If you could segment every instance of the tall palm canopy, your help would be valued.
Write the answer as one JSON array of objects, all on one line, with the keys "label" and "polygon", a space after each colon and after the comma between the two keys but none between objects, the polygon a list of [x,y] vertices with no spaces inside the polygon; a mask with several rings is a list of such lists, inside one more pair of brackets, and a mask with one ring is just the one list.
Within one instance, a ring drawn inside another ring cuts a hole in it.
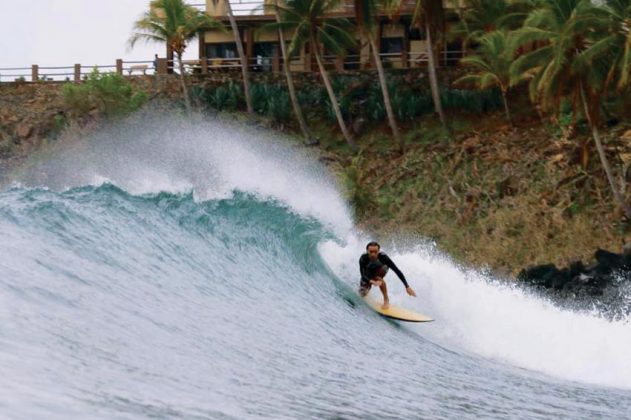
[{"label": "tall palm canopy", "polygon": [[203,29],[215,28],[221,25],[210,16],[194,7],[187,4],[182,0],[152,0],[148,11],[144,13],[142,17],[134,23],[135,31],[129,39],[129,43],[132,47],[140,40],[160,42],[166,42],[175,53],[182,54],[190,40],[197,36],[198,32]]},{"label": "tall palm canopy", "polygon": [[522,28],[515,33],[518,44],[525,45],[541,42],[541,47],[520,57],[511,67],[511,73],[514,81],[526,74],[531,76],[530,89],[531,98],[539,103],[546,109],[559,109],[561,99],[569,98],[575,116],[581,107],[590,127],[599,156],[614,196],[627,216],[631,218],[631,208],[626,204],[611,170],[599,133],[599,119],[603,103],[602,99],[609,63],[594,48],[594,39],[599,39],[599,35],[610,27],[610,21],[601,5],[588,0],[544,0],[541,5],[530,13]]},{"label": "tall palm canopy", "polygon": [[609,68],[606,81],[606,89],[613,85],[616,89],[621,90],[629,87],[631,80],[631,0],[608,0],[602,8],[596,11],[600,18],[603,28],[598,38],[590,47],[586,54],[587,59],[594,59],[600,57],[605,59]]},{"label": "tall palm canopy", "polygon": [[511,30],[516,29],[520,26],[527,15],[535,6],[538,0],[520,0],[516,1],[502,0],[465,0],[465,8],[459,9],[460,21],[452,31],[452,36],[463,40],[463,44],[466,49],[470,43],[475,41],[486,33],[492,32],[500,29]]},{"label": "tall palm canopy", "polygon": [[497,30],[486,34],[479,39],[479,43],[475,54],[469,55],[462,59],[461,63],[476,69],[478,73],[465,75],[453,83],[462,83],[471,82],[475,84],[481,89],[486,89],[495,87],[500,89],[502,94],[507,120],[512,123],[510,112],[506,96],[511,83],[510,74],[510,68],[514,60],[515,48],[510,41],[510,36],[507,31]]},{"label": "tall palm canopy", "polygon": [[182,55],[189,41],[196,36],[200,30],[220,26],[213,18],[192,6],[187,4],[182,0],[152,0],[148,11],[144,13],[142,17],[134,23],[135,31],[129,39],[129,43],[132,48],[139,40],[159,42],[165,42],[170,49],[177,55],[181,83],[187,111],[190,115],[191,109],[190,99],[186,85],[182,60]]},{"label": "tall palm canopy", "polygon": [[281,17],[281,22],[270,26],[285,29],[294,29],[294,35],[289,47],[289,54],[293,55],[301,49],[303,45],[309,41],[312,36],[327,50],[336,54],[344,55],[349,47],[354,46],[356,42],[352,31],[353,27],[349,20],[344,18],[330,18],[324,17],[341,5],[341,0],[287,0],[284,5],[279,6]]}]

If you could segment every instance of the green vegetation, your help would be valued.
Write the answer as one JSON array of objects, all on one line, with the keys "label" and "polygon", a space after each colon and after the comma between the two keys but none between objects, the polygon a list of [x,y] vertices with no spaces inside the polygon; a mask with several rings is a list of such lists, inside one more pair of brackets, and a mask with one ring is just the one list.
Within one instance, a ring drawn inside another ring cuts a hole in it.
[{"label": "green vegetation", "polygon": [[462,64],[476,68],[478,73],[464,76],[455,81],[455,84],[471,82],[480,89],[499,88],[501,92],[506,116],[507,120],[512,124],[512,120],[510,110],[508,103],[507,96],[511,83],[511,79],[510,68],[514,58],[514,47],[510,42],[509,36],[507,31],[499,30],[482,35],[479,39],[479,46],[476,53],[463,58]]},{"label": "green vegetation", "polygon": [[[145,103],[148,98],[146,93],[142,91],[135,91],[129,81],[115,73],[101,73],[95,68],[82,84],[65,83],[62,90],[65,103],[76,116],[83,116],[96,109],[107,117],[123,116],[137,109]],[[55,119],[55,125],[65,125],[65,121]]]},{"label": "green vegetation", "polygon": [[[291,56],[300,51],[305,44],[316,45],[322,45],[324,49],[342,57],[348,48],[355,46],[356,41],[352,32],[353,27],[349,20],[344,18],[330,18],[331,13],[339,6],[341,0],[286,0],[284,6],[279,6],[280,14],[280,22],[268,26],[272,28],[293,31],[293,37],[289,49],[289,55]],[[356,149],[356,145],[344,119],[328,73],[323,63],[322,52],[316,47],[313,52],[334,113],[341,131],[345,140],[352,149]]]},{"label": "green vegetation", "polygon": [[[354,121],[361,119],[368,122],[379,123],[385,121],[387,117],[380,87],[369,74],[362,76],[338,76],[332,79],[331,84],[336,96],[339,100],[339,109],[345,120]],[[394,113],[399,121],[412,122],[420,116],[433,114],[434,107],[429,87],[423,82],[416,84],[409,84],[403,78],[392,76],[388,87],[392,101]],[[466,90],[443,87],[440,91],[441,100],[446,110],[477,113],[484,113],[502,108],[502,97],[499,89],[490,89],[479,91]],[[286,87],[280,84],[254,83],[251,89],[255,112],[270,119],[274,124],[287,124],[291,122],[291,105]],[[221,111],[245,110],[244,97],[241,86],[233,82],[224,84],[201,91],[196,90],[195,96],[208,106]],[[336,116],[330,105],[330,99],[325,89],[320,85],[310,84],[301,86],[298,91],[298,101],[311,121],[320,119],[335,122]]]}]

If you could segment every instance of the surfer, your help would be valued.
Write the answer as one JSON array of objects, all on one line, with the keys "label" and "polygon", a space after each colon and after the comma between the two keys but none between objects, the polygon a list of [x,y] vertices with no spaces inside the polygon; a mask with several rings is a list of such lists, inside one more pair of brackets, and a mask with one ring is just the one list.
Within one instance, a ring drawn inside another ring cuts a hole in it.
[{"label": "surfer", "polygon": [[360,257],[359,262],[361,278],[360,283],[359,292],[362,297],[366,296],[373,285],[379,287],[384,297],[384,302],[381,309],[389,309],[389,299],[387,291],[387,287],[384,278],[390,268],[394,271],[405,286],[407,294],[413,297],[417,297],[415,291],[409,286],[405,277],[398,267],[394,263],[386,254],[380,251],[380,245],[376,242],[372,241],[367,244],[365,253]]}]

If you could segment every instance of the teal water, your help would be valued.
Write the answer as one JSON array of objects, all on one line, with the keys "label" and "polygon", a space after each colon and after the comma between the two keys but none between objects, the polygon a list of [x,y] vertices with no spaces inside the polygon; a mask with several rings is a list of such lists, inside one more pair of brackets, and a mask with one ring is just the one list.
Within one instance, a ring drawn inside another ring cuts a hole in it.
[{"label": "teal water", "polygon": [[236,132],[226,123],[166,121],[149,120],[111,128],[75,146],[61,148],[19,174],[0,196],[0,417],[14,419],[91,418],[630,418],[631,409],[631,327],[627,320],[610,321],[595,313],[571,312],[480,274],[459,268],[420,239],[383,244],[419,293],[418,301],[406,297],[396,278],[389,279],[394,302],[434,315],[434,324],[404,325],[382,319],[361,303],[356,297],[356,262],[368,237],[353,226],[338,188],[317,165],[288,146],[277,146],[273,136],[252,128]]}]

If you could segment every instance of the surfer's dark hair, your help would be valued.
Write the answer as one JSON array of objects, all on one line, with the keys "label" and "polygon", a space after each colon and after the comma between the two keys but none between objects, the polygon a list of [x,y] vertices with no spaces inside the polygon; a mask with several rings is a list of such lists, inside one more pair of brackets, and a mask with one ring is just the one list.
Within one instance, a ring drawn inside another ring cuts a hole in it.
[{"label": "surfer's dark hair", "polygon": [[368,250],[368,248],[372,246],[377,246],[380,250],[380,245],[376,241],[373,241],[369,242],[366,246],[366,250]]}]

